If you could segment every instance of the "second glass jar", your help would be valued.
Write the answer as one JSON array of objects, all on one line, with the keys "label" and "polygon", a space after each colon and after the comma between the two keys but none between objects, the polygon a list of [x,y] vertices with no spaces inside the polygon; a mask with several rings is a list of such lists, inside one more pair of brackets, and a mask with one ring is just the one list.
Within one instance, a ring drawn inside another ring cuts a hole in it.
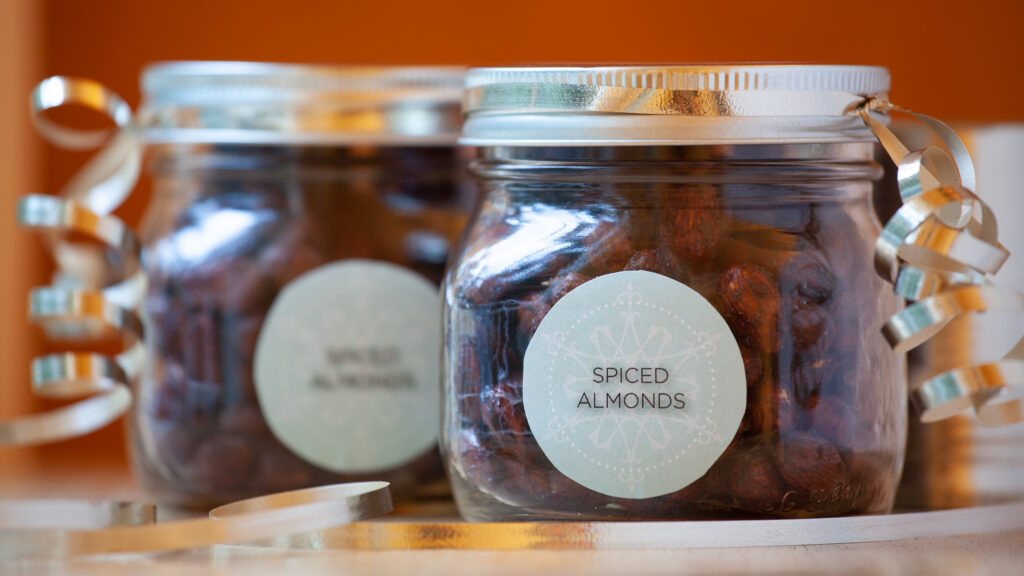
[{"label": "second glass jar", "polygon": [[[485,194],[445,282],[445,396],[442,445],[460,512],[470,520],[814,517],[886,512],[891,508],[903,458],[907,410],[902,363],[888,347],[878,329],[898,307],[897,299],[872,269],[871,253],[879,229],[869,197],[881,169],[872,162],[873,143],[860,132],[813,144],[785,141],[735,145],[690,143],[682,145],[595,143],[574,135],[554,146],[540,147],[523,128],[519,143],[508,129],[502,142],[480,124],[466,131],[482,151],[473,166]],[[562,75],[532,76],[529,69],[501,74],[477,73],[483,91],[490,81],[533,85],[535,94],[578,86]],[[579,73],[580,86],[616,76]],[[566,131],[583,115],[570,111],[560,118]],[[673,69],[678,76],[707,74],[707,70]],[[472,104],[501,106],[483,96]],[[514,110],[503,126],[516,126]],[[534,125],[539,141],[547,128]]]},{"label": "second glass jar", "polygon": [[146,117],[153,194],[142,228],[149,288],[145,304],[148,362],[132,418],[133,461],[143,487],[162,502],[199,509],[255,495],[343,481],[386,480],[400,499],[444,480],[437,446],[438,290],[449,250],[465,224],[473,193],[462,184],[463,158],[455,145],[461,70],[321,68],[233,63],[186,63],[160,65],[146,73]]}]

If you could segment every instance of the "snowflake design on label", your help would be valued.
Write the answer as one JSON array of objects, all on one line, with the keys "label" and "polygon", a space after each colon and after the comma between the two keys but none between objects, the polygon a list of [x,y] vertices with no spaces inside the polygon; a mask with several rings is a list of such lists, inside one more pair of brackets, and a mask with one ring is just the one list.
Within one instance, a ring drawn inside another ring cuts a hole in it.
[{"label": "snowflake design on label", "polygon": [[524,366],[524,405],[531,429],[545,454],[560,471],[586,487],[615,497],[646,498],[678,491],[703,475],[729,445],[745,410],[746,388],[742,359],[734,337],[724,320],[703,297],[679,282],[649,271],[628,271],[603,276],[580,286],[561,299],[542,321],[527,350]]}]

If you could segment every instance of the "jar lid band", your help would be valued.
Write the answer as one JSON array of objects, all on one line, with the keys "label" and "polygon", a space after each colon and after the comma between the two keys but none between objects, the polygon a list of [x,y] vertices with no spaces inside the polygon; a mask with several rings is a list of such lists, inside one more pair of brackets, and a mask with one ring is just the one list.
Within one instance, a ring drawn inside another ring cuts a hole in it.
[{"label": "jar lid band", "polygon": [[679,67],[546,68],[500,68],[471,70],[467,75],[463,106],[467,119],[461,143],[473,145],[660,145],[840,141],[868,141],[873,138],[860,122],[849,122],[849,112],[868,97],[885,98],[890,82],[886,68],[859,66],[683,66]]},{"label": "jar lid band", "polygon": [[719,117],[839,116],[863,100],[866,95],[839,91],[732,91],[676,90],[606,86],[509,83],[466,88],[463,100],[466,114],[494,112],[511,114],[549,112],[586,112],[617,114],[672,115]]},{"label": "jar lid band", "polygon": [[279,103],[266,103],[241,107],[235,105],[199,107],[178,105],[158,106],[148,102],[138,111],[138,125],[147,144],[188,143],[327,146],[369,145],[388,146],[455,146],[460,133],[462,121],[458,102],[407,104],[391,107],[374,104],[358,107],[318,103],[283,106]]},{"label": "jar lid band", "polygon": [[354,144],[434,146],[454,144],[461,129],[460,100],[465,69],[457,67],[344,67],[238,62],[169,62],[147,67],[141,78],[143,98],[137,121],[149,143],[179,142],[253,144],[349,145]]}]

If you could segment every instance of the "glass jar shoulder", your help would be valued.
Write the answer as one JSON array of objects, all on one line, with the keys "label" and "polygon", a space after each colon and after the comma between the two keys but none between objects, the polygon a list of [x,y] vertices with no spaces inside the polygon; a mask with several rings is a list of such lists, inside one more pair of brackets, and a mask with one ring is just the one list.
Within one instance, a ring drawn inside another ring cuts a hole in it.
[{"label": "glass jar shoulder", "polygon": [[486,182],[482,201],[451,264],[452,302],[477,303],[500,300],[546,285],[562,274],[577,274],[577,281],[623,270],[651,270],[687,283],[699,283],[705,271],[725,269],[731,262],[760,261],[776,269],[796,253],[838,251],[842,245],[840,230],[847,236],[846,248],[867,254],[874,221],[869,200],[870,182],[727,183],[678,178],[664,182],[539,182],[497,179]]},{"label": "glass jar shoulder", "polygon": [[368,258],[409,266],[439,283],[448,252],[464,226],[474,196],[462,176],[460,155],[452,149],[303,149],[222,147],[161,150],[153,157],[154,195],[142,229],[151,273],[173,275],[238,259],[286,259],[282,262],[262,262],[264,269],[295,265],[311,258],[323,261],[356,258]]}]

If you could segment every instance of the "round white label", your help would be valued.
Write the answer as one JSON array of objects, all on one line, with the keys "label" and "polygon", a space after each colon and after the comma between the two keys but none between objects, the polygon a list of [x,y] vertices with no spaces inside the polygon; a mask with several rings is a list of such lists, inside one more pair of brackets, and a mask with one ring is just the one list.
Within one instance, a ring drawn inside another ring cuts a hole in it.
[{"label": "round white label", "polygon": [[740,350],[726,322],[706,299],[685,285],[667,277],[644,271],[625,271],[602,276],[580,285],[557,302],[540,324],[525,354],[523,384],[524,406],[529,425],[542,450],[559,471],[589,489],[617,498],[649,498],[678,491],[703,476],[730,443],[745,412],[746,384]]},{"label": "round white label", "polygon": [[306,273],[289,283],[274,301],[259,336],[254,359],[254,377],[258,400],[270,429],[285,446],[314,465],[340,473],[372,472],[399,466],[434,446],[439,426],[440,309],[437,288],[416,273],[387,262],[352,260],[324,265]]}]

